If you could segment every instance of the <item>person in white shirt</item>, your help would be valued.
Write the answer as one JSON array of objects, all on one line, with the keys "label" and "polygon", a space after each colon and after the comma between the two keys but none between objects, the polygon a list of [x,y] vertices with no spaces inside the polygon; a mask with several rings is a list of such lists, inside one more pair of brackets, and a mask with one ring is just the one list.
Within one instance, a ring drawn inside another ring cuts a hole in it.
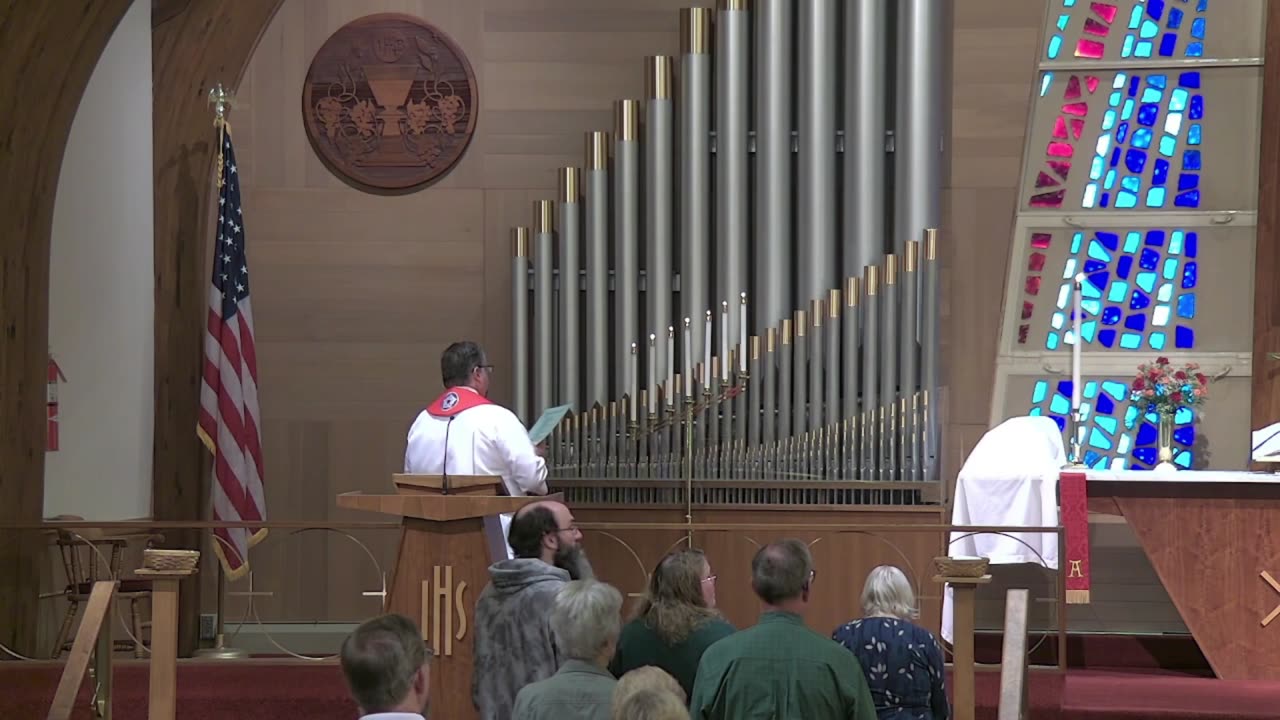
[{"label": "person in white shirt", "polygon": [[[469,340],[451,344],[441,355],[441,375],[445,390],[434,402],[419,414],[408,432],[404,468],[406,474],[501,476],[507,495],[516,497],[547,494],[545,462],[528,437],[528,432],[513,412],[487,399],[493,367],[478,344]],[[501,518],[501,537],[507,538],[511,516],[505,513]]]},{"label": "person in white shirt", "polygon": [[369,620],[357,627],[343,642],[340,652],[340,664],[353,698],[359,707],[362,720],[425,720],[429,712],[430,651],[413,621],[403,615],[389,614]]}]

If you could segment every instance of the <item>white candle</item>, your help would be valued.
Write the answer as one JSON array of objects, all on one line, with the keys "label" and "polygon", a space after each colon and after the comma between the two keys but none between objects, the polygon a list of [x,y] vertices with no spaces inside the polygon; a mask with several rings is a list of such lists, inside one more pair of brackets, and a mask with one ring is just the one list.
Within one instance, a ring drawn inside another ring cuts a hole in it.
[{"label": "white candle", "polygon": [[1081,298],[1084,275],[1080,274],[1075,277],[1073,296],[1073,333],[1075,338],[1072,353],[1072,402],[1071,406],[1073,413],[1078,413],[1081,404],[1082,392],[1081,365],[1081,356],[1083,340],[1081,335],[1082,313],[1082,305]]},{"label": "white candle", "polygon": [[668,407],[672,406],[674,402],[674,380],[675,376],[674,369],[674,327],[669,325],[668,332],[666,354],[667,358],[666,367],[667,372],[665,389],[666,403]]},{"label": "white candle", "polygon": [[747,370],[747,294],[743,291],[740,296],[740,328],[738,348],[739,364],[739,372],[744,375]]},{"label": "white candle", "polygon": [[693,348],[692,343],[692,336],[691,319],[685,316],[684,320],[683,343],[683,371],[682,375],[686,384],[685,391],[686,396],[692,396],[693,390],[692,359]]},{"label": "white candle", "polygon": [[722,302],[722,310],[720,334],[721,335],[720,352],[720,378],[723,383],[727,383],[729,372],[729,309],[727,301]]},{"label": "white candle", "polygon": [[650,415],[656,414],[657,390],[657,382],[656,335],[651,333],[649,337],[648,364],[648,386],[649,390],[648,395],[648,411]]},{"label": "white candle", "polygon": [[704,391],[708,389],[710,385],[711,352],[712,344],[712,312],[707,310],[705,316],[704,353],[701,382]]},{"label": "white candle", "polygon": [[638,387],[637,369],[638,361],[638,349],[637,344],[633,342],[630,347],[630,353],[629,360],[630,364],[629,375],[629,396],[630,422],[635,423],[637,419]]}]

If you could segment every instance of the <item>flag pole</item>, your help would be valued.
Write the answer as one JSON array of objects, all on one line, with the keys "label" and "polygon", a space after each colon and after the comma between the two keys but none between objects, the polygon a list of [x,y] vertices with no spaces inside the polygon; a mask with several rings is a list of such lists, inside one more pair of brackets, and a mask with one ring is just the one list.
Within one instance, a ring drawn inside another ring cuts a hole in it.
[{"label": "flag pole", "polygon": [[[215,647],[199,649],[195,652],[195,656],[207,660],[220,660],[241,659],[247,656],[245,650],[225,645],[225,613],[226,579],[219,556],[222,553],[214,553],[214,563],[217,574]],[[227,110],[235,104],[234,93],[227,91],[219,83],[209,90],[208,101],[214,108],[214,124],[217,130],[217,150],[215,166],[216,188],[220,190],[223,184],[224,155],[223,150],[227,122],[226,117]],[[213,536],[215,551],[217,548],[217,537]]]}]

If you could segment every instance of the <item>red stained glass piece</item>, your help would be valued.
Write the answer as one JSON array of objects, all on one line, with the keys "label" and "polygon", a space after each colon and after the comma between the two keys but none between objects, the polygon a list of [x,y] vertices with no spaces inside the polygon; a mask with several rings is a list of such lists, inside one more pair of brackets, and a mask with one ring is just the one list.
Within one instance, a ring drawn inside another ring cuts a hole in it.
[{"label": "red stained glass piece", "polygon": [[1086,86],[1089,93],[1091,94],[1095,93],[1101,80],[1095,76],[1086,76]]},{"label": "red stained glass piece", "polygon": [[1031,241],[1032,248],[1043,249],[1048,249],[1051,243],[1052,235],[1048,233],[1033,233]]},{"label": "red stained glass piece", "polygon": [[1065,189],[1054,192],[1036,195],[1031,198],[1030,205],[1037,208],[1060,208],[1065,198]]},{"label": "red stained glass piece", "polygon": [[1081,90],[1079,76],[1072,75],[1069,79],[1066,91],[1065,90],[1064,99],[1069,100],[1078,100],[1081,96]]},{"label": "red stained glass piece", "polygon": [[1105,45],[1097,41],[1085,39],[1081,39],[1078,43],[1075,52],[1075,56],[1085,58],[1094,59],[1098,59],[1102,58],[1105,50]]},{"label": "red stained glass piece", "polygon": [[1021,318],[1023,320],[1028,320],[1032,318],[1033,312],[1034,307],[1032,303],[1028,302],[1023,303]]},{"label": "red stained glass piece", "polygon": [[1091,9],[1097,16],[1109,24],[1113,23],[1117,14],[1117,6],[1105,3],[1095,2],[1091,2]]},{"label": "red stained glass piece", "polygon": [[1058,117],[1055,122],[1055,126],[1053,132],[1053,137],[1056,138],[1065,140],[1069,138],[1065,119],[1062,117]]},{"label": "red stained glass piece", "polygon": [[1070,158],[1073,156],[1073,144],[1062,142],[1050,142],[1047,147],[1047,156]]},{"label": "red stained glass piece", "polygon": [[1099,37],[1106,37],[1109,32],[1109,26],[1099,22],[1091,18],[1087,18],[1084,27],[1084,33]]},{"label": "red stained glass piece", "polygon": [[1068,161],[1062,161],[1048,160],[1047,165],[1064,180],[1068,179],[1069,171],[1071,167],[1071,163]]},{"label": "red stained glass piece", "polygon": [[1041,278],[1036,276],[1026,277],[1025,288],[1027,295],[1038,295],[1041,283]]},{"label": "red stained glass piece", "polygon": [[1032,272],[1040,272],[1044,269],[1046,258],[1045,254],[1038,252],[1033,252],[1030,256],[1028,264],[1028,270]]},{"label": "red stained glass piece", "polygon": [[1081,102],[1069,103],[1063,105],[1062,110],[1064,114],[1082,117],[1086,117],[1088,113],[1088,107],[1087,103]]},{"label": "red stained glass piece", "polygon": [[1020,325],[1018,332],[1018,340],[1019,344],[1026,344],[1029,330],[1029,325]]},{"label": "red stained glass piece", "polygon": [[1040,171],[1036,180],[1035,185],[1036,189],[1047,187],[1060,185],[1060,182],[1046,173],[1042,171]]},{"label": "red stained glass piece", "polygon": [[1081,139],[1083,133],[1084,125],[1085,124],[1083,119],[1075,118],[1071,118],[1071,125],[1073,138],[1077,140]]}]

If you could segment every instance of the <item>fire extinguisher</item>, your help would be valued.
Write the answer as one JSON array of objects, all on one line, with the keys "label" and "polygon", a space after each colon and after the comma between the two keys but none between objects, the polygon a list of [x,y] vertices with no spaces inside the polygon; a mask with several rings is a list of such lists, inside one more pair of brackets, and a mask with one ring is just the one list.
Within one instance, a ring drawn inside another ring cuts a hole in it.
[{"label": "fire extinguisher", "polygon": [[66,382],[66,378],[51,353],[48,358],[47,375],[47,451],[59,451],[59,443],[58,411],[59,407],[58,394],[58,381]]}]

